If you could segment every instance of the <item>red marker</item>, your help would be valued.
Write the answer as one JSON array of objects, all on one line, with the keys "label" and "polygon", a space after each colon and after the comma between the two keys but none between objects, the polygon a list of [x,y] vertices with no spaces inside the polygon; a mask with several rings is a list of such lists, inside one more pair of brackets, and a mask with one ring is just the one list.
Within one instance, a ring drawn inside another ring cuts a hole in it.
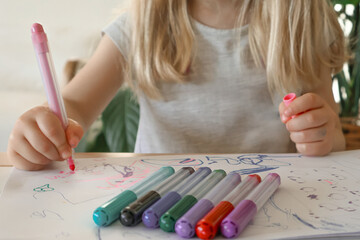
[{"label": "red marker", "polygon": [[[46,34],[41,24],[34,23],[31,29],[32,35],[32,39],[35,51],[43,81],[47,97],[49,107],[54,114],[58,117],[61,122],[65,131],[68,125],[68,121],[64,105],[63,99],[62,99],[56,79],[52,60]],[[74,161],[71,155],[68,160],[68,164],[70,168],[73,172],[75,168]]]},{"label": "red marker", "polygon": [[224,199],[203,218],[197,223],[196,228],[196,233],[199,238],[204,239],[210,239],[215,237],[222,221],[240,202],[242,200],[261,182],[260,176],[256,174],[252,174],[254,175],[250,175],[235,188]]}]

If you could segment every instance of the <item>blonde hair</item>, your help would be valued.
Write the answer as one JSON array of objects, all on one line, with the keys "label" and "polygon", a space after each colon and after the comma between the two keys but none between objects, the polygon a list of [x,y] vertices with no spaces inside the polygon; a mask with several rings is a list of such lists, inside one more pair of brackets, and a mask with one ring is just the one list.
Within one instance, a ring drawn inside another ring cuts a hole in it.
[{"label": "blonde hair", "polygon": [[[303,91],[320,83],[320,64],[333,69],[334,73],[340,70],[347,58],[343,32],[338,23],[336,14],[328,0],[243,0],[239,11],[239,15],[236,27],[248,23],[248,35],[251,54],[257,66],[266,68],[267,80],[270,91],[275,91],[282,93],[293,91]],[[156,98],[162,97],[158,88],[158,81],[168,81],[184,83],[186,72],[193,59],[196,48],[191,20],[189,16],[187,0],[131,0],[131,22],[132,26],[131,47],[128,58],[127,72],[130,85],[144,91],[149,97]]]}]

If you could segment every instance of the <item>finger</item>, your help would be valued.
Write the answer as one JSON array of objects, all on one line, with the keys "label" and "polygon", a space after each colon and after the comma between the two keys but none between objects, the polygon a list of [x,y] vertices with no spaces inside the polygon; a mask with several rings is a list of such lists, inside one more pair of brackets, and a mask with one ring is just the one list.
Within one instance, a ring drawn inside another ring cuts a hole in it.
[{"label": "finger", "polygon": [[34,126],[24,129],[24,135],[27,140],[35,150],[43,155],[48,159],[56,161],[63,160],[59,154],[55,146],[40,130],[37,124],[35,123],[34,122]]},{"label": "finger", "polygon": [[291,118],[292,117],[288,117],[284,115],[284,111],[286,110],[286,107],[284,103],[282,102],[280,103],[278,108],[281,121],[284,123],[288,122]]},{"label": "finger", "polygon": [[278,109],[280,114],[282,114],[286,108],[285,104],[284,104],[282,101],[279,105]]},{"label": "finger", "polygon": [[38,126],[45,136],[54,144],[57,149],[58,152],[63,159],[68,159],[71,155],[71,149],[66,139],[65,132],[60,121],[57,117],[56,115],[49,111],[45,111],[47,112],[43,112],[37,116],[36,115]]},{"label": "finger", "polygon": [[327,141],[319,141],[321,142],[306,143],[302,143],[296,144],[296,147],[298,151],[304,155],[311,156],[322,156],[327,154],[331,151],[332,145]]},{"label": "finger", "polygon": [[298,143],[308,143],[317,142],[321,141],[325,139],[327,134],[327,130],[325,126],[322,126],[322,127],[304,130],[305,131],[294,132],[290,132],[290,137],[293,142]]},{"label": "finger", "polygon": [[22,138],[18,139],[18,144],[17,153],[23,157],[25,159],[30,162],[34,164],[41,165],[46,165],[50,163],[51,161],[43,155],[36,151],[31,145],[25,138]]},{"label": "finger", "polygon": [[24,158],[19,154],[13,150],[9,149],[8,150],[8,156],[9,158],[12,162],[15,168],[23,170],[34,171],[43,169],[45,166],[46,165],[35,164],[31,162],[30,162]]},{"label": "finger", "polygon": [[322,126],[329,122],[327,117],[322,110],[323,109],[312,109],[314,110],[308,111],[292,119],[286,123],[286,127],[290,132],[294,131],[294,132],[306,130],[306,129],[317,128]]},{"label": "finger", "polygon": [[67,128],[65,133],[66,133],[67,140],[71,147],[73,148],[77,147],[84,133],[83,129],[81,125],[75,121],[71,119],[69,119],[69,124]]},{"label": "finger", "polygon": [[287,117],[289,117],[303,113],[310,110],[320,108],[324,106],[324,100],[320,97],[317,95],[313,93],[307,93],[297,98],[287,106],[283,114]]}]

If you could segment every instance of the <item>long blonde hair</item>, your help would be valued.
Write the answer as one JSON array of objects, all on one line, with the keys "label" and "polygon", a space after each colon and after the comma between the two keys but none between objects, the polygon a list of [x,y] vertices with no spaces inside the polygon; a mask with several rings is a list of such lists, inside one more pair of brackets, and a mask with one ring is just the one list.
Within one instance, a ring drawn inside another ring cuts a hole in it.
[{"label": "long blonde hair", "polygon": [[[276,91],[282,93],[293,91],[303,91],[320,83],[320,75],[319,66],[322,65],[333,69],[334,73],[340,70],[347,58],[344,36],[337,20],[337,16],[328,0],[243,0],[239,12],[237,26],[241,26],[246,22],[249,26],[248,36],[251,54],[257,66],[265,68],[270,91]],[[132,27],[131,46],[128,58],[127,72],[130,85],[143,91],[150,97],[160,99],[161,95],[157,85],[158,81],[170,81],[182,83],[185,79],[186,72],[194,57],[195,48],[194,33],[188,11],[188,4],[186,0],[131,0],[131,21]]]}]

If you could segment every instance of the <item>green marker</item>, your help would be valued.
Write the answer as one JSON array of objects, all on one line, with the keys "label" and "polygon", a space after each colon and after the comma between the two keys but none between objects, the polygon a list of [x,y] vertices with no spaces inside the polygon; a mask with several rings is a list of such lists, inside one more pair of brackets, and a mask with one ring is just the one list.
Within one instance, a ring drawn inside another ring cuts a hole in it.
[{"label": "green marker", "polygon": [[95,223],[99,226],[107,226],[109,225],[119,218],[122,209],[124,208],[141,196],[145,194],[148,190],[154,187],[170,176],[176,171],[171,167],[162,167],[157,171],[142,180],[113,198],[96,209],[93,214],[93,219]]},{"label": "green marker", "polygon": [[226,172],[223,170],[215,170],[197,185],[185,196],[171,208],[165,213],[161,216],[160,221],[160,228],[166,232],[175,232],[175,225],[176,221],[186,213],[191,207],[197,203],[198,199],[200,199],[207,193],[226,176]]}]

